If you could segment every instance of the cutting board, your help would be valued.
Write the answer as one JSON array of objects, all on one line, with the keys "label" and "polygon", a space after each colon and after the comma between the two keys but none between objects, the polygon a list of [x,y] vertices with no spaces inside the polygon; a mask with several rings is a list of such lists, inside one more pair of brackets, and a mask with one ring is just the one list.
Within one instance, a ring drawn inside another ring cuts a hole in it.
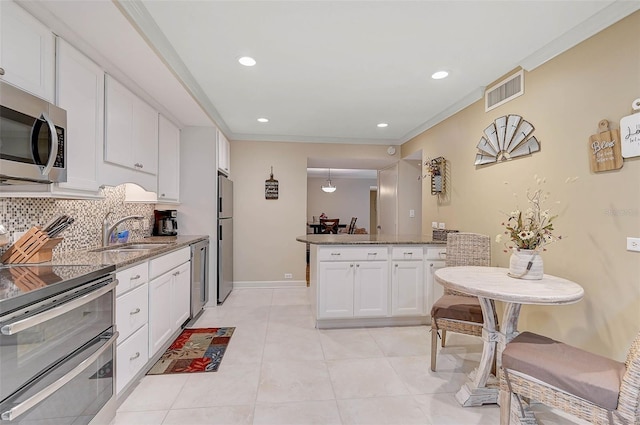
[{"label": "cutting board", "polygon": [[619,169],[623,166],[623,159],[621,154],[620,135],[618,130],[610,130],[608,121],[605,118],[598,123],[599,131],[597,134],[591,135],[589,139],[590,163],[592,172],[600,172]]}]

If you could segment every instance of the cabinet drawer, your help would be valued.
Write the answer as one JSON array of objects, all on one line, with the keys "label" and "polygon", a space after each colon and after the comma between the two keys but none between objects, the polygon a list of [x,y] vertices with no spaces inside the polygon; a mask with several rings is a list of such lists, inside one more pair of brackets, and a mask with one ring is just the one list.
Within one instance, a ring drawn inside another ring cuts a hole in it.
[{"label": "cabinet drawer", "polygon": [[148,282],[148,261],[124,270],[119,271],[115,274],[118,281],[118,285],[116,287],[116,295],[122,294],[140,285]]},{"label": "cabinet drawer", "polygon": [[350,247],[338,246],[336,247],[323,247],[319,249],[318,256],[319,261],[386,261],[388,258],[388,248],[379,246],[371,247]]},{"label": "cabinet drawer", "polygon": [[444,247],[440,248],[427,248],[426,251],[425,255],[425,259],[442,260],[446,260],[446,249],[447,248]]},{"label": "cabinet drawer", "polygon": [[122,342],[148,321],[148,284],[146,283],[121,296],[116,299],[116,321],[117,329],[120,334],[118,341]]},{"label": "cabinet drawer", "polygon": [[406,247],[392,247],[392,260],[423,260],[423,248],[420,246],[408,246]]},{"label": "cabinet drawer", "polygon": [[117,346],[116,379],[118,394],[146,364],[148,360],[148,327],[146,324],[136,332],[129,338]]},{"label": "cabinet drawer", "polygon": [[180,265],[190,260],[190,249],[188,246],[177,251],[172,252],[155,259],[149,261],[149,277],[152,279],[159,276]]}]

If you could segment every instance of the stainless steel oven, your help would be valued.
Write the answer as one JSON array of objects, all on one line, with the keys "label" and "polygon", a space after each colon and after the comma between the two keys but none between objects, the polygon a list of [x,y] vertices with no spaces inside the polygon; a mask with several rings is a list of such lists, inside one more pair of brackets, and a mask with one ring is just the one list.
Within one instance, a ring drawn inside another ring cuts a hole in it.
[{"label": "stainless steel oven", "polygon": [[66,111],[44,100],[34,96],[4,82],[0,81],[0,184],[19,183],[42,183],[63,182],[67,181],[66,155]]},{"label": "stainless steel oven", "polygon": [[118,334],[115,330],[115,277],[110,274],[103,277],[15,310],[0,315],[0,424],[55,424],[66,423],[70,424],[109,423],[115,411],[115,342]]}]

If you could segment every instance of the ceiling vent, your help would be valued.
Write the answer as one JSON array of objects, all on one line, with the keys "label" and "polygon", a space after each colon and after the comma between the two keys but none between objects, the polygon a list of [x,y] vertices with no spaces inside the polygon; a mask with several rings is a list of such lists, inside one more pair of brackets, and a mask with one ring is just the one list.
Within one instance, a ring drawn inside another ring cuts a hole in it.
[{"label": "ceiling vent", "polygon": [[512,75],[506,79],[489,88],[485,92],[485,112],[487,112],[523,94],[524,94],[524,71],[522,70],[517,73]]}]

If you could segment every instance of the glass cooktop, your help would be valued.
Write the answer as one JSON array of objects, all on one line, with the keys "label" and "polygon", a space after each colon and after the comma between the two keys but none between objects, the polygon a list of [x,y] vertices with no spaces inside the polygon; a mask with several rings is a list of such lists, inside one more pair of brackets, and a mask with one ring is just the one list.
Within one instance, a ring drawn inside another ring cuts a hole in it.
[{"label": "glass cooktop", "polygon": [[22,265],[0,266],[0,317],[8,312],[16,310],[86,283],[112,272],[116,270],[114,265],[56,265],[40,264],[38,265]]}]

